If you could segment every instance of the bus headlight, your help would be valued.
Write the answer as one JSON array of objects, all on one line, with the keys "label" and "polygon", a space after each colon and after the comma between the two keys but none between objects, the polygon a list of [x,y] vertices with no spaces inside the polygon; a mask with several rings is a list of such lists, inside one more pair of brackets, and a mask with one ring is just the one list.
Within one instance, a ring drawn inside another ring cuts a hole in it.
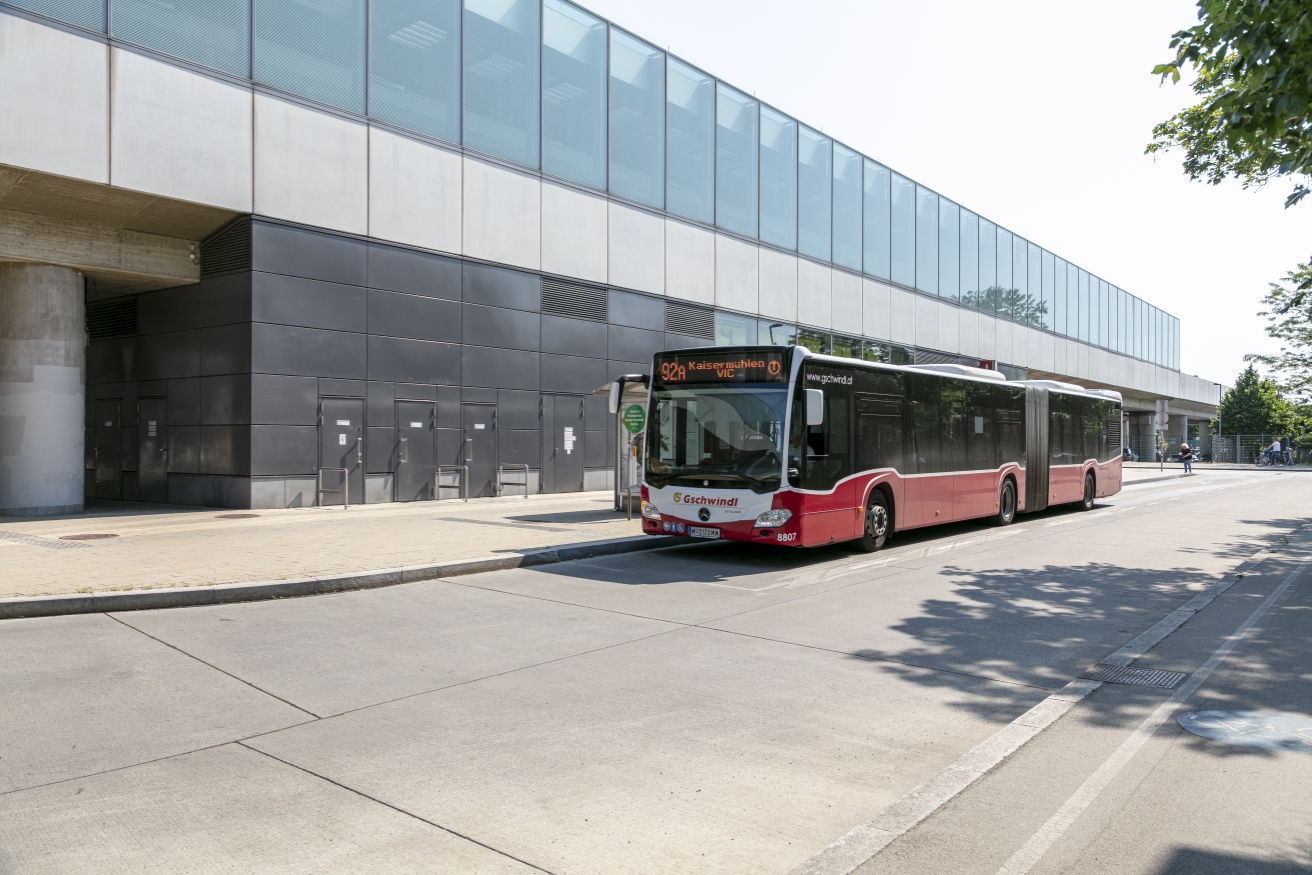
[{"label": "bus headlight", "polygon": [[661,518],[661,514],[654,505],[645,501],[641,505],[641,515],[647,519],[659,521]]},{"label": "bus headlight", "polygon": [[756,527],[765,528],[779,527],[784,525],[791,519],[792,515],[790,511],[786,509],[772,509],[759,515],[756,521]]}]

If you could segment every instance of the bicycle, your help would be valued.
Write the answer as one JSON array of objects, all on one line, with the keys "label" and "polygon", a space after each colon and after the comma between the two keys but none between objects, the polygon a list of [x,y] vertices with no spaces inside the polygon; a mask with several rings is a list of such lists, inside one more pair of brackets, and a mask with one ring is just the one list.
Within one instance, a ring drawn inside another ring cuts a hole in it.
[{"label": "bicycle", "polygon": [[1285,456],[1283,452],[1276,454],[1266,451],[1259,453],[1255,464],[1259,467],[1280,467],[1282,468],[1286,466]]}]

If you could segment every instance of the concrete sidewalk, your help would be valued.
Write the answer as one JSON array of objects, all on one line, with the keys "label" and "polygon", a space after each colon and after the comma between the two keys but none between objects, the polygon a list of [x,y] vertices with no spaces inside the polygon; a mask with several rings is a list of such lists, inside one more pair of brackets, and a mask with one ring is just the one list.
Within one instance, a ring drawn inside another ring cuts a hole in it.
[{"label": "concrete sidewalk", "polygon": [[38,518],[0,523],[0,598],[131,591],[303,578],[529,553],[574,544],[641,536],[639,522],[614,511],[611,492],[473,500],[468,503],[452,500],[342,507],[277,509],[243,512],[106,501],[80,515]]}]

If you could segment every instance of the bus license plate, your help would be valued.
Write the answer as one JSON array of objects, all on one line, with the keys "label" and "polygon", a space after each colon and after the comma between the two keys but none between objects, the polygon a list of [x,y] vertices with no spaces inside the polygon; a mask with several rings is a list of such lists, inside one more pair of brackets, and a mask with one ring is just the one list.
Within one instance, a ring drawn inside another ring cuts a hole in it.
[{"label": "bus license plate", "polygon": [[720,531],[718,528],[706,527],[698,527],[690,526],[688,529],[689,536],[694,538],[713,539],[720,539]]}]

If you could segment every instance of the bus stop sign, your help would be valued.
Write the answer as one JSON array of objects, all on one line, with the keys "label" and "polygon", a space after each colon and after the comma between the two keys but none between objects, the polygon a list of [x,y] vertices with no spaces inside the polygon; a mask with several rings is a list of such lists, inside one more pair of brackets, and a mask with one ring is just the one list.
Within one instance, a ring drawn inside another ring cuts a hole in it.
[{"label": "bus stop sign", "polygon": [[637,434],[641,432],[644,426],[645,420],[645,413],[643,407],[638,404],[631,404],[624,411],[622,418],[623,423],[625,427],[630,433]]}]

